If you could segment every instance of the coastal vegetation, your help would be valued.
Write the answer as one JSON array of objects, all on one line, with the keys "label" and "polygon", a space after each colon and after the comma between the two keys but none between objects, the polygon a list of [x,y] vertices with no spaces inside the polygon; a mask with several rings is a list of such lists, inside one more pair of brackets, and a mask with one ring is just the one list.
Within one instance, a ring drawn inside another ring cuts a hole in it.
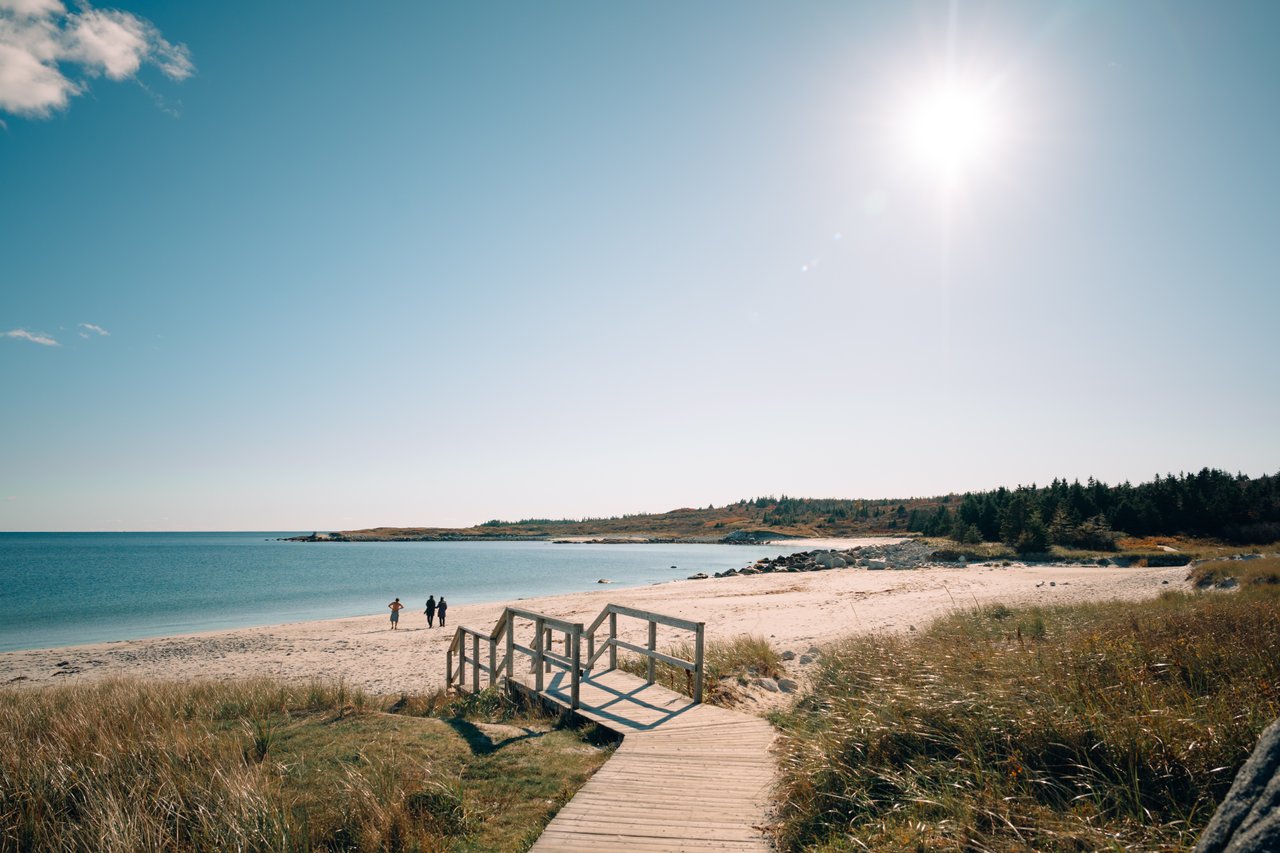
[{"label": "coastal vegetation", "polygon": [[1191,580],[1235,591],[1169,592],[1150,602],[1097,603],[1047,608],[1012,609],[998,604],[954,614],[918,634],[858,637],[828,649],[808,693],[775,721],[786,734],[779,840],[784,849],[851,850],[877,849],[1014,850],[1181,849],[1193,844],[1266,725],[1280,715],[1280,558],[1213,562],[1196,567]]},{"label": "coastal vegetation", "polygon": [[388,702],[336,684],[291,685],[257,680],[228,683],[154,683],[115,681],[83,686],[0,690],[0,850],[222,850],[271,851],[354,850],[481,851],[522,849],[607,757],[608,750],[507,702],[492,691],[452,701],[442,694]]},{"label": "coastal vegetation", "polygon": [[468,528],[378,528],[302,538],[317,540],[528,539],[597,537],[610,540],[641,539],[667,541],[757,541],[774,538],[921,534],[949,538],[960,544],[1004,543],[1020,554],[1048,553],[1052,547],[1099,554],[1126,547],[1125,538],[1181,536],[1241,545],[1280,541],[1280,474],[1252,478],[1207,468],[1196,473],[1156,476],[1149,483],[1109,485],[1089,477],[1085,483],[1056,479],[1047,486],[1032,485],[929,497],[869,499],[826,499],[766,496],[740,500],[727,505],[677,509],[664,513],[624,515],[606,518],[493,520]]}]

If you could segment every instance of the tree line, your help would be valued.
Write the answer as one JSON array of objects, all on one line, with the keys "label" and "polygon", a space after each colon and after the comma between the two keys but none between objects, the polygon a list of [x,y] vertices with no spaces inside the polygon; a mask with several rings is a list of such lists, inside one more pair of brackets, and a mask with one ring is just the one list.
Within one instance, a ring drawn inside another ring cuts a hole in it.
[{"label": "tree line", "polygon": [[1206,467],[1196,474],[1156,476],[1151,482],[1111,486],[1091,478],[1084,484],[1056,479],[1046,487],[1029,486],[963,494],[953,511],[954,498],[943,499],[933,510],[913,510],[907,520],[907,529],[928,535],[949,537],[963,543],[1002,541],[1024,552],[1046,551],[1051,544],[1094,550],[1113,550],[1118,532],[1141,536],[1181,534],[1217,538],[1242,544],[1280,541],[1280,474],[1252,478]]}]

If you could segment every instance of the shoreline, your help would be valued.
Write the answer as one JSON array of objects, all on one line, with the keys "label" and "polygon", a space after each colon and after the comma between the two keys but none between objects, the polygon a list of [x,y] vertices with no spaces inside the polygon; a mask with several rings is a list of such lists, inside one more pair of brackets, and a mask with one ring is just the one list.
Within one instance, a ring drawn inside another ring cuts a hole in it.
[{"label": "shoreline", "polygon": [[[150,638],[0,653],[0,685],[35,687],[125,677],[184,681],[262,676],[298,681],[337,680],[374,694],[425,693],[444,686],[445,653],[457,625],[488,631],[507,605],[515,604],[570,621],[589,623],[606,603],[616,603],[706,622],[709,643],[747,634],[766,637],[778,651],[803,651],[856,634],[884,631],[901,632],[918,629],[946,612],[1000,602],[1011,606],[1063,604],[1089,600],[1150,598],[1170,589],[1188,589],[1185,567],[1145,568],[1015,564],[1008,567],[980,564],[962,568],[935,566],[906,570],[839,569],[821,572],[766,574],[707,580],[677,580],[646,586],[617,588],[453,606],[447,627],[427,629],[420,605],[410,604],[402,614],[399,630],[390,631],[388,615],[356,616]],[[659,648],[686,639],[683,633],[665,629],[658,636]],[[643,643],[640,624],[621,626],[624,639]]]}]

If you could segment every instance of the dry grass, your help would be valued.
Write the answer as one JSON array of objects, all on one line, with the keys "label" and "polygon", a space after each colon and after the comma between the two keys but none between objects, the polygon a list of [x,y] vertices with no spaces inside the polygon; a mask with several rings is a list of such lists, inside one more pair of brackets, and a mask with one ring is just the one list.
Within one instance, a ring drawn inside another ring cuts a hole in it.
[{"label": "dry grass", "polygon": [[[711,704],[729,704],[734,693],[727,688],[733,683],[745,683],[751,677],[776,677],[783,674],[780,656],[763,637],[740,635],[729,640],[707,643],[704,648],[704,701]],[[655,682],[677,692],[692,696],[692,673],[659,661],[655,667]],[[619,657],[619,669],[644,678],[647,673],[647,660],[639,656],[628,655]],[[692,643],[681,643],[665,649],[667,655],[693,661],[694,652]]]},{"label": "dry grass", "polygon": [[1233,580],[1238,584],[1280,584],[1280,556],[1246,560],[1220,560],[1202,563],[1194,567],[1186,578],[1199,588],[1227,585]]},{"label": "dry grass", "polygon": [[[536,720],[512,720],[509,710],[491,695],[456,705],[433,701],[445,719],[384,712],[379,701],[337,685],[287,686],[263,680],[236,683],[158,684],[124,681],[46,689],[0,691],[0,850],[232,850],[255,851],[368,850],[520,850],[607,756],[571,732],[553,731]],[[471,720],[495,708],[513,725],[492,726]],[[413,711],[403,699],[392,707]]]},{"label": "dry grass", "polygon": [[1263,728],[1280,713],[1280,588],[1258,584],[1230,594],[1168,594],[1146,604],[1116,603],[1015,611],[999,605],[946,618],[916,638],[886,636],[855,639],[829,650],[810,693],[777,720],[787,735],[779,840],[785,850],[1173,850],[1189,846],[1210,816]]}]

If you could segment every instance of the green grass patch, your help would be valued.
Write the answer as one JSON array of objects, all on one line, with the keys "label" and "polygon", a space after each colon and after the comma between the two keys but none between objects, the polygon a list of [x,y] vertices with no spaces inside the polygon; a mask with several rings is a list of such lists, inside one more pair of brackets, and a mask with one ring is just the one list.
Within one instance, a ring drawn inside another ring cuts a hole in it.
[{"label": "green grass patch", "polygon": [[523,849],[608,755],[573,732],[554,728],[543,718],[525,716],[491,692],[452,703],[439,696],[417,708],[405,697],[384,711],[385,703],[339,685],[292,686],[259,680],[230,683],[160,684],[126,681],[33,690],[0,690],[0,849],[128,851],[141,849],[279,851],[346,850],[475,851]]},{"label": "green grass patch", "polygon": [[[763,637],[741,635],[728,640],[708,642],[704,647],[704,702],[712,704],[728,704],[732,694],[726,687],[731,683],[745,683],[755,677],[777,677],[783,674],[781,658]],[[691,696],[693,692],[692,672],[658,661],[655,666],[655,682],[672,690]],[[647,659],[633,655],[619,656],[618,668],[642,678],[647,677]],[[693,643],[680,643],[663,650],[668,655],[690,661],[694,659]]]},{"label": "green grass patch", "polygon": [[774,717],[785,733],[785,781],[781,796],[779,838],[783,850],[1170,850],[1192,845],[1265,726],[1280,714],[1280,588],[1257,584],[1229,594],[1166,593],[1157,600],[1023,610],[997,605],[945,618],[920,635],[861,637],[835,646],[824,655],[812,689],[789,712]]}]

